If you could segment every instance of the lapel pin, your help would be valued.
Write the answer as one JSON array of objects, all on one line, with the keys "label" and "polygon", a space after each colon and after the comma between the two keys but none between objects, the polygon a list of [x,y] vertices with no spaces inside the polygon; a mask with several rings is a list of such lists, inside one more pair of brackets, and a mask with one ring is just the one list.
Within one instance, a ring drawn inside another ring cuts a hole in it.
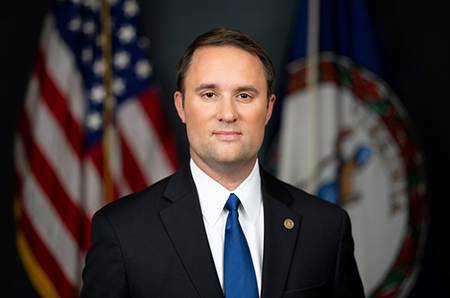
[{"label": "lapel pin", "polygon": [[294,223],[293,220],[292,220],[288,218],[288,220],[287,218],[284,222],[284,226],[288,229],[290,230],[291,229],[294,227]]}]

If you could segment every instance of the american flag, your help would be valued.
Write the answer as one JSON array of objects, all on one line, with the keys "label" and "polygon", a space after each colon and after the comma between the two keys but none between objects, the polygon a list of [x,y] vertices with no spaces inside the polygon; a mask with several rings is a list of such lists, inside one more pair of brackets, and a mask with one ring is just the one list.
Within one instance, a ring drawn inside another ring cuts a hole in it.
[{"label": "american flag", "polygon": [[143,51],[146,41],[139,37],[137,30],[137,16],[139,8],[135,0],[59,0],[51,1],[51,8],[45,19],[35,64],[30,80],[23,110],[19,120],[15,143],[15,161],[16,187],[15,214],[18,223],[17,236],[17,247],[31,281],[42,297],[78,297],[85,254],[89,246],[90,223],[94,212],[107,202],[129,193],[139,190],[174,172],[177,167],[175,143],[159,105],[157,92],[152,79],[152,68]]}]

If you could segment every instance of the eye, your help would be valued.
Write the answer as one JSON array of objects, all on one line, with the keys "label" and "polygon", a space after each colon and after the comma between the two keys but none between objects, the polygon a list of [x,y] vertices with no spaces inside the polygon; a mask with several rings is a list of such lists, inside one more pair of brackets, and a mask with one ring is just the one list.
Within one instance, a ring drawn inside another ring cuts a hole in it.
[{"label": "eye", "polygon": [[203,94],[204,97],[209,98],[213,98],[215,94],[212,92],[206,92],[208,93]]},{"label": "eye", "polygon": [[246,100],[251,98],[252,97],[248,94],[246,93],[242,93],[238,95],[239,98],[244,99]]}]

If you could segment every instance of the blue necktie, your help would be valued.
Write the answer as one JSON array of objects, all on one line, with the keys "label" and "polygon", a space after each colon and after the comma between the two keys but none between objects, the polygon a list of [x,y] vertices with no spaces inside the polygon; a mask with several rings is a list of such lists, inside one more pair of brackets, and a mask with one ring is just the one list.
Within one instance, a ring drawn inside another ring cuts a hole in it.
[{"label": "blue necktie", "polygon": [[237,209],[240,203],[239,199],[235,194],[231,194],[225,206],[229,211],[226,224],[225,233],[224,256],[224,289],[226,298],[257,298],[259,297],[256,277],[250,251],[244,234],[238,219],[238,214]]}]

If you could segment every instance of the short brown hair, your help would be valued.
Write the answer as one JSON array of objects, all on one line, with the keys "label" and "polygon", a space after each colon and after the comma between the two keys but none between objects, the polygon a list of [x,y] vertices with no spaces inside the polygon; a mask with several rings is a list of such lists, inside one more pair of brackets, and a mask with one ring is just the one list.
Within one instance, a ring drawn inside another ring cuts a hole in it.
[{"label": "short brown hair", "polygon": [[259,58],[262,63],[267,83],[267,87],[268,99],[274,91],[275,79],[275,69],[267,53],[261,45],[253,38],[237,30],[234,30],[222,28],[215,28],[199,36],[188,46],[178,62],[176,68],[177,86],[177,90],[184,94],[184,83],[185,77],[190,67],[192,57],[196,49],[206,46],[232,46],[238,48],[255,55]]}]

